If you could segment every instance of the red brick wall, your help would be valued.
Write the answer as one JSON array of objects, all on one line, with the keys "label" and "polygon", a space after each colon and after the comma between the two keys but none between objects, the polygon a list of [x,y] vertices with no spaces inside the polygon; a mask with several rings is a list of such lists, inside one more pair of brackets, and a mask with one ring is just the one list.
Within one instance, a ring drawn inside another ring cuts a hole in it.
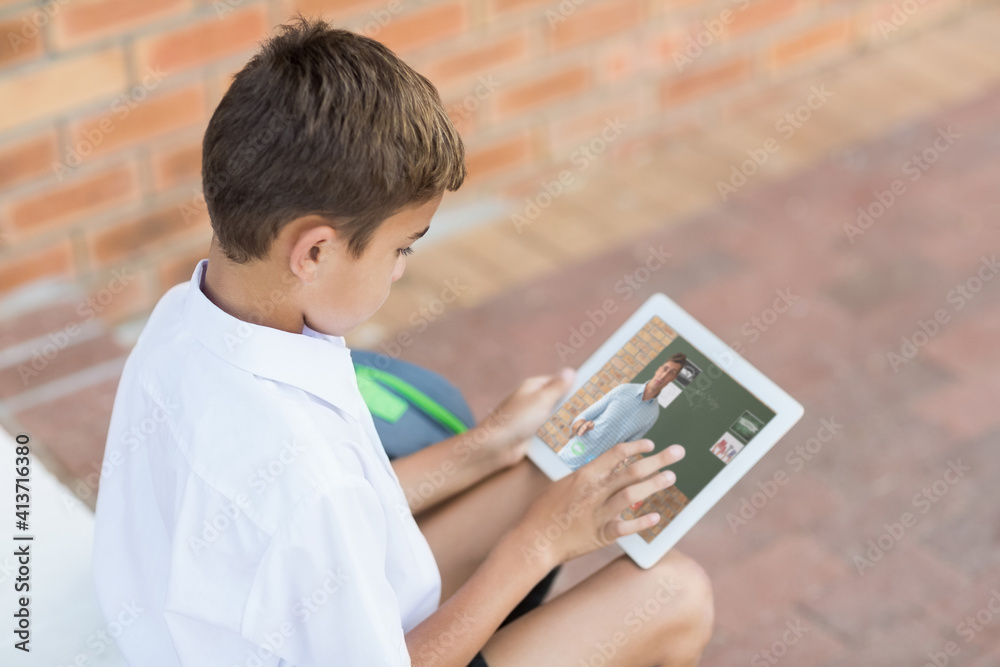
[{"label": "red brick wall", "polygon": [[538,188],[539,178],[560,168],[580,145],[599,134],[609,120],[618,118],[628,127],[612,148],[618,151],[692,122],[712,122],[735,101],[779,81],[951,17],[975,0],[300,0],[53,0],[38,2],[0,1],[0,295],[44,278],[66,278],[93,292],[106,288],[114,271],[126,271],[125,289],[99,315],[110,323],[145,314],[166,288],[188,277],[195,261],[206,253],[209,226],[198,197],[200,141],[204,126],[228,81],[270,29],[298,9],[307,15],[320,14],[385,42],[437,85],[469,147],[470,180],[453,202]]}]

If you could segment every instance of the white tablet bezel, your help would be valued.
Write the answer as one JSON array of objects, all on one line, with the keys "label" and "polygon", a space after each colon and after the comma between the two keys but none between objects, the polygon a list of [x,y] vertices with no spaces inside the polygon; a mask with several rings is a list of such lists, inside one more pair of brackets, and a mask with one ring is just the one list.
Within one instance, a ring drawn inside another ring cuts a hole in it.
[{"label": "white tablet bezel", "polygon": [[[598,349],[578,370],[574,384],[559,402],[560,406],[608,362],[652,317],[657,316],[726,373],[774,411],[775,415],[742,451],[700,491],[667,527],[649,544],[637,534],[621,537],[616,542],[640,567],[649,568],[661,558],[744,476],[803,415],[804,409],[799,403],[664,294],[658,293],[652,296],[610,337]],[[550,479],[557,480],[573,472],[551,448],[536,436],[529,447],[528,456]]]}]

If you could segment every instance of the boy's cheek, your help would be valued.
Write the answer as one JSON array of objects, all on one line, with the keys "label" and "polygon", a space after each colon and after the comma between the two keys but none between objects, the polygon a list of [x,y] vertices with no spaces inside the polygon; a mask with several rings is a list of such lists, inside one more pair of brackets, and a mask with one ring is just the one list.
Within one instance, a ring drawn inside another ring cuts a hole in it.
[{"label": "boy's cheek", "polygon": [[405,258],[399,257],[396,262],[391,275],[391,282],[395,282],[397,280],[402,277],[405,269]]}]

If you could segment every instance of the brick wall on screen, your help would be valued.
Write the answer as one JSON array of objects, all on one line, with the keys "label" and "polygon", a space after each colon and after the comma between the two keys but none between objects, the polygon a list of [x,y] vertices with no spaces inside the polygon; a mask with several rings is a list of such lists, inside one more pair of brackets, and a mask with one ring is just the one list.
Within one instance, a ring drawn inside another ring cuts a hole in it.
[{"label": "brick wall on screen", "polygon": [[110,323],[144,315],[168,287],[189,277],[195,261],[206,253],[210,227],[199,199],[200,140],[206,123],[230,79],[269,30],[295,12],[322,16],[385,42],[436,84],[467,144],[470,178],[454,202],[521,192],[567,165],[571,155],[617,118],[629,128],[613,148],[619,151],[697,120],[715,117],[761,88],[886,42],[882,27],[896,14],[905,18],[897,35],[945,21],[975,0],[327,0],[50,0],[43,2],[0,0],[0,295],[42,278],[66,279],[95,294],[115,284],[121,291],[99,314]]}]

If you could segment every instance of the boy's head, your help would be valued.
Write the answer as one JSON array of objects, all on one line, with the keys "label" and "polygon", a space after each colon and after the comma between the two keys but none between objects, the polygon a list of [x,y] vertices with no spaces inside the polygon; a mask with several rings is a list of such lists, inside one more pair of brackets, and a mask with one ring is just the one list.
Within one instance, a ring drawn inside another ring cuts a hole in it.
[{"label": "boy's head", "polygon": [[412,242],[411,237],[424,230],[446,190],[458,190],[466,175],[464,147],[432,84],[376,40],[300,17],[273,36],[236,76],[210,120],[203,142],[203,190],[218,248],[243,277],[277,271],[314,329],[331,333],[330,329],[349,329],[376,311],[387,294],[390,282],[402,275],[404,250]]}]

